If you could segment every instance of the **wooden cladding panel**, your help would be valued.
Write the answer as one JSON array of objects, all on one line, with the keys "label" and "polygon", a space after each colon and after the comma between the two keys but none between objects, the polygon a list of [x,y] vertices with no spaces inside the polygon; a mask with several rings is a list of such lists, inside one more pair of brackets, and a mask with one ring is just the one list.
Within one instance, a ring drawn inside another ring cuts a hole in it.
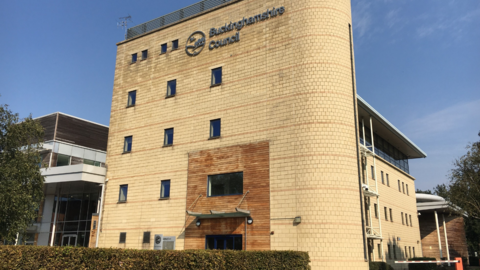
[{"label": "wooden cladding panel", "polygon": [[44,139],[45,141],[52,140],[54,139],[55,127],[56,123],[57,113],[49,115],[37,119],[39,122],[44,128]]},{"label": "wooden cladding panel", "polygon": [[[269,158],[269,142],[262,142],[253,144],[241,145],[202,151],[189,154],[189,162],[187,192],[187,207],[193,206],[186,210],[208,214],[212,210],[228,212],[235,212],[236,207],[251,211],[251,216],[254,221],[252,225],[247,225],[247,250],[270,250],[270,205]],[[195,218],[187,216],[185,243],[185,249],[205,249],[205,235],[219,235],[242,234],[243,246],[245,250],[245,217],[232,218],[202,219],[199,228],[195,224]],[[211,197],[207,197],[208,175],[212,175],[232,172],[243,172],[243,193],[250,191],[238,207],[243,195],[238,195]],[[193,205],[192,205],[200,194],[203,196]]]},{"label": "wooden cladding panel", "polygon": [[60,141],[65,141],[65,142],[100,150],[106,151],[107,147],[108,132],[109,128],[96,124],[79,119],[60,114],[59,115],[56,138]]}]

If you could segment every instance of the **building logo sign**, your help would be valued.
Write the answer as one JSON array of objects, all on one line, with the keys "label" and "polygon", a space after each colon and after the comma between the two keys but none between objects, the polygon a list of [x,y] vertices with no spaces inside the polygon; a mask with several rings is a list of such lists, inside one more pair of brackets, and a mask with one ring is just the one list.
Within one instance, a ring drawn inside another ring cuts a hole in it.
[{"label": "building logo sign", "polygon": [[[254,24],[261,21],[264,21],[270,18],[275,17],[278,15],[283,15],[285,11],[285,7],[281,7],[279,8],[274,8],[263,13],[247,18],[245,17],[237,22],[231,22],[222,26],[218,28],[211,28],[209,32],[209,37],[212,38],[218,35],[232,31],[236,30],[238,32],[234,35],[223,39],[210,41],[208,46],[209,50],[213,50],[230,44],[235,43],[240,41],[240,30],[245,26]],[[196,31],[188,38],[186,46],[186,53],[190,56],[196,56],[202,51],[206,44],[206,37],[204,33],[200,31]]]},{"label": "building logo sign", "polygon": [[195,56],[199,54],[203,49],[205,46],[206,41],[206,37],[204,33],[200,31],[197,31],[190,35],[191,36],[187,39],[186,48],[186,53],[191,56]]}]

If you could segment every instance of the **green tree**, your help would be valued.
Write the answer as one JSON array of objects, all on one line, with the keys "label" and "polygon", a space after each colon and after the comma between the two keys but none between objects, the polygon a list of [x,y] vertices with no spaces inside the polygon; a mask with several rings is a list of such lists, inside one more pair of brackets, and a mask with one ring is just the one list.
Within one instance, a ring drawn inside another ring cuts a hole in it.
[{"label": "green tree", "polygon": [[39,165],[41,161],[39,151],[43,142],[44,129],[37,121],[33,120],[31,116],[20,121],[19,115],[13,113],[9,110],[8,105],[4,105],[0,104],[0,240],[13,241],[15,240],[17,233],[23,234],[37,216],[36,212],[43,197],[43,188],[44,178],[40,172]]}]

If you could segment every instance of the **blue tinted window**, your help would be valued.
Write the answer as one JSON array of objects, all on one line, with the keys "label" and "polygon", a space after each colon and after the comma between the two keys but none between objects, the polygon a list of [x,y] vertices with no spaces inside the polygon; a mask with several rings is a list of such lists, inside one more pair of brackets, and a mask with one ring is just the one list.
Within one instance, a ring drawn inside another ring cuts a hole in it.
[{"label": "blue tinted window", "polygon": [[124,146],[124,152],[131,152],[132,148],[132,136],[128,136],[130,137],[125,137]]},{"label": "blue tinted window", "polygon": [[216,85],[222,83],[222,69],[221,67],[212,70],[212,78],[211,83],[212,85]]},{"label": "blue tinted window", "polygon": [[174,96],[176,92],[176,80],[172,80],[172,81],[167,82],[167,97],[172,96]]},{"label": "blue tinted window", "polygon": [[136,91],[132,91],[128,93],[128,99],[127,106],[134,106],[136,102]]},{"label": "blue tinted window", "polygon": [[127,200],[128,186],[129,185],[121,185],[120,188],[119,197],[119,201],[122,202],[123,202]]},{"label": "blue tinted window", "polygon": [[167,52],[167,44],[165,43],[166,44],[162,44],[161,47],[161,52],[162,54]]},{"label": "blue tinted window", "polygon": [[142,60],[144,60],[148,58],[148,50],[144,50],[143,52],[142,50]]},{"label": "blue tinted window", "polygon": [[170,180],[165,180],[161,181],[161,198],[169,198],[170,196]]},{"label": "blue tinted window", "polygon": [[174,40],[173,42],[172,40],[172,50],[178,49],[178,40]]},{"label": "blue tinted window", "polygon": [[137,54],[135,53],[136,54],[132,54],[132,63],[135,63],[137,60]]},{"label": "blue tinted window", "polygon": [[173,140],[174,130],[173,128],[169,129],[165,129],[165,132],[164,145],[171,145],[173,144]]},{"label": "blue tinted window", "polygon": [[210,121],[211,125],[210,126],[210,137],[212,138],[216,137],[220,137],[221,135],[221,120],[219,119],[215,119],[217,120],[212,120]]}]

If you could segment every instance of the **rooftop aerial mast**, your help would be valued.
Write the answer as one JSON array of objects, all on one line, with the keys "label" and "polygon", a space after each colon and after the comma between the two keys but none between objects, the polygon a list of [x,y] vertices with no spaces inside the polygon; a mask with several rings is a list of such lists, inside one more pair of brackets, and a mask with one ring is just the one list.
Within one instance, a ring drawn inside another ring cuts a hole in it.
[{"label": "rooftop aerial mast", "polygon": [[120,27],[124,28],[125,34],[125,39],[127,39],[127,32],[128,26],[128,22],[132,22],[131,17],[129,14],[128,16],[124,17],[120,17],[120,22],[117,23],[117,27]]}]

